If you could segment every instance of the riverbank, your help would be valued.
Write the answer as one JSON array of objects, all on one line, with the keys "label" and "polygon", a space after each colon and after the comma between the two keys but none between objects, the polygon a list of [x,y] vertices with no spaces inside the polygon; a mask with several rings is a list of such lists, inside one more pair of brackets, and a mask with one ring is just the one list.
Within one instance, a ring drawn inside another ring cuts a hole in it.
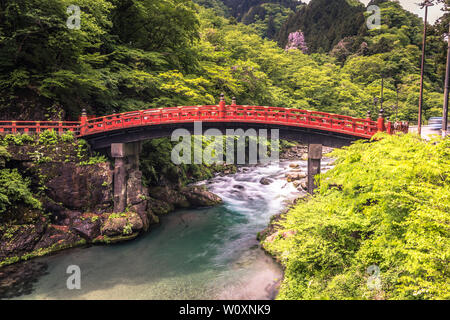
[{"label": "riverbank", "polygon": [[318,192],[309,201],[300,201],[290,210],[273,221],[270,228],[261,236],[262,246],[281,263],[285,272],[278,299],[302,300],[307,299],[364,299],[379,300],[402,299],[412,300],[423,299],[449,299],[450,231],[450,180],[450,139],[438,139],[430,143],[415,135],[383,136],[378,140],[368,143],[359,142],[346,149],[338,149],[331,155],[337,159],[335,168],[324,175]]}]

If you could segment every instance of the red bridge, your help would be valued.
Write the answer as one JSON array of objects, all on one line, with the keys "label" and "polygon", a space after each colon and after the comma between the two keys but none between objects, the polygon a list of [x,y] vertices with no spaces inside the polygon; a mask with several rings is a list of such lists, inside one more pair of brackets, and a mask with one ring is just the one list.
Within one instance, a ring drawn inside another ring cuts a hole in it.
[{"label": "red bridge", "polygon": [[[226,105],[222,96],[219,105],[170,107],[128,112],[99,117],[88,117],[84,111],[79,121],[0,121],[0,134],[14,133],[25,133],[29,134],[38,133],[50,129],[58,132],[73,131],[78,136],[88,140],[97,149],[104,148],[115,142],[133,142],[155,137],[170,136],[170,130],[181,127],[191,130],[194,122],[201,121],[205,127],[232,128],[278,128],[282,130],[280,137],[297,140],[301,142],[312,143],[311,139],[299,139],[298,135],[309,136],[320,136],[317,142],[326,145],[335,146],[346,145],[350,141],[361,139],[370,139],[376,132],[383,131],[391,134],[397,132],[408,132],[408,124],[385,122],[382,109],[377,122],[369,118],[363,119],[321,112],[283,108],[236,105],[234,98],[231,105]],[[322,137],[331,138],[334,142],[326,143]]]},{"label": "red bridge", "polygon": [[163,108],[129,112],[94,118],[88,117],[84,110],[79,122],[31,121],[0,121],[0,134],[15,133],[35,134],[48,129],[61,133],[68,131],[74,132],[77,136],[87,140],[93,149],[101,150],[114,158],[114,212],[121,212],[125,209],[127,189],[127,171],[131,168],[138,171],[139,165],[140,142],[148,139],[171,136],[175,129],[183,128],[192,133],[199,134],[195,131],[196,123],[201,122],[202,129],[215,128],[225,135],[229,129],[277,129],[279,138],[297,141],[308,146],[308,190],[311,194],[315,187],[314,176],[320,172],[320,160],[322,156],[322,145],[333,147],[339,147],[349,145],[352,141],[362,139],[370,139],[376,132],[385,131],[389,133],[402,132],[408,132],[408,123],[385,123],[382,109],[377,121],[373,121],[369,118],[361,119],[327,113],[295,109],[236,105],[234,97],[231,105],[226,105],[222,95],[219,105]]}]

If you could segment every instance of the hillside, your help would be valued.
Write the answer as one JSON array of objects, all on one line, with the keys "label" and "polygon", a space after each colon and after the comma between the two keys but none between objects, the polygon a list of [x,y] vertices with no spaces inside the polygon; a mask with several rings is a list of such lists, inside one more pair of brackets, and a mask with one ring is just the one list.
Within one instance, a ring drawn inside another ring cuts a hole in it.
[{"label": "hillside", "polygon": [[242,1],[236,0],[194,0],[194,2],[206,8],[214,9],[216,13],[231,18],[231,17],[247,25],[251,25],[255,28],[259,35],[265,38],[274,39],[277,37],[280,30],[290,15],[291,15],[304,5],[306,5],[300,1],[292,0],[277,0],[273,1],[263,0],[246,0]]},{"label": "hillside", "polygon": [[349,36],[353,36],[358,34],[365,21],[364,15],[365,7],[361,3],[344,0],[335,0],[331,1],[325,0],[312,0],[308,5],[303,7],[294,14],[290,16],[286,22],[282,27],[277,37],[278,44],[283,47],[286,45],[289,33],[302,30],[309,46],[310,52],[328,52],[342,39]]}]

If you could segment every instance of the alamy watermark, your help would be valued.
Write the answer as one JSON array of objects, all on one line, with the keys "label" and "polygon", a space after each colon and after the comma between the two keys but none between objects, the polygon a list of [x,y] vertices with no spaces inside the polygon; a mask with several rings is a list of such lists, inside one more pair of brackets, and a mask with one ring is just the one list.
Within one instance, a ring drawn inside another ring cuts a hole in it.
[{"label": "alamy watermark", "polygon": [[380,268],[376,265],[372,265],[367,268],[366,272],[370,275],[367,280],[367,287],[371,290],[381,290],[382,286],[381,278],[380,273]]},{"label": "alamy watermark", "polygon": [[77,265],[69,265],[67,268],[66,273],[71,275],[67,278],[66,283],[66,285],[67,289],[71,290],[76,289],[81,289],[81,270],[79,266]]},{"label": "alamy watermark", "polygon": [[[267,129],[246,129],[226,129],[225,137],[220,129],[210,128],[203,132],[202,122],[194,122],[194,133],[193,137],[188,129],[177,129],[172,133],[171,140],[179,142],[172,150],[171,155],[171,160],[175,165],[184,164],[224,164],[263,164],[279,161],[279,129],[270,129],[270,143]],[[203,149],[203,140],[207,145]],[[246,150],[248,142],[248,159]],[[269,153],[269,145],[270,145],[270,156]]]},{"label": "alamy watermark", "polygon": [[366,24],[369,30],[380,29],[381,27],[381,10],[379,6],[375,5],[370,5],[367,9],[367,13],[372,14],[366,19]]},{"label": "alamy watermark", "polygon": [[81,11],[79,6],[75,5],[70,5],[67,9],[67,14],[71,15],[67,19],[66,23],[67,27],[72,30],[72,29],[76,29],[77,30],[81,28]]}]

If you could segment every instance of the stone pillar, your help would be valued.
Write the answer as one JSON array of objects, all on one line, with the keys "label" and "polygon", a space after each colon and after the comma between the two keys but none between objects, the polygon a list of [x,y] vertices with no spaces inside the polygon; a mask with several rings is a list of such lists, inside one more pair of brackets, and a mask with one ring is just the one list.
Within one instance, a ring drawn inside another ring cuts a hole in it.
[{"label": "stone pillar", "polygon": [[113,187],[114,195],[114,212],[121,212],[125,211],[126,203],[126,197],[127,175],[126,164],[125,157],[115,157],[114,170],[114,189]]},{"label": "stone pillar", "polygon": [[128,169],[131,170],[139,170],[139,153],[140,155],[142,145],[141,142],[134,142],[136,143],[131,143],[127,144],[127,149],[126,147],[127,152],[128,164]]},{"label": "stone pillar", "polygon": [[317,174],[320,174],[321,161],[322,155],[322,145],[320,144],[309,144],[308,147],[308,193],[313,194],[314,190],[316,187],[314,179]]},{"label": "stone pillar", "polygon": [[114,212],[124,212],[127,204],[127,192],[128,172],[135,170],[139,170],[139,155],[141,148],[141,142],[131,143],[127,144],[123,143],[115,143],[111,144],[111,155],[114,159],[114,184],[113,189],[114,195]]}]

